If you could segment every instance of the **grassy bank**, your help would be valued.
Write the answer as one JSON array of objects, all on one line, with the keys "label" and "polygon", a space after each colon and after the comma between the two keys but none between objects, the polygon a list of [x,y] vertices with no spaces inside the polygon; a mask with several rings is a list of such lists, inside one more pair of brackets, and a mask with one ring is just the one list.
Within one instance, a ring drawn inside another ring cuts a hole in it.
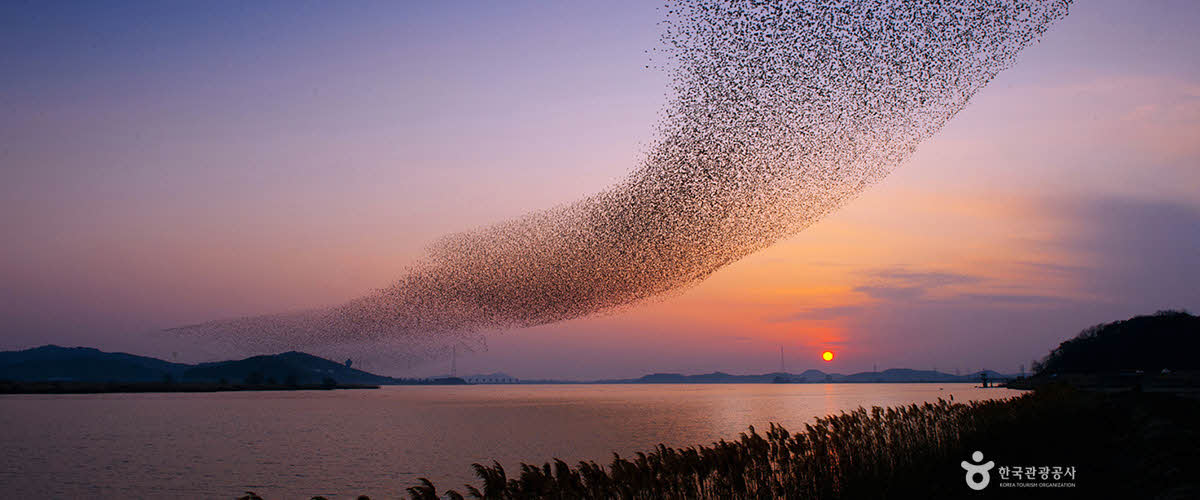
[{"label": "grassy bank", "polygon": [[[752,428],[735,440],[684,448],[662,446],[631,457],[615,457],[606,465],[586,461],[573,465],[557,460],[508,472],[499,464],[473,465],[480,484],[442,491],[426,479],[406,491],[411,498],[561,499],[582,498],[633,499],[819,498],[833,499],[1011,497],[1086,498],[1200,498],[1200,400],[1164,393],[1104,393],[1075,390],[1064,386],[1050,386],[1010,398],[964,404],[945,401],[885,409],[876,407],[821,418],[795,433],[773,425],[764,433]],[[999,467],[1074,467],[1071,487],[1003,487]],[[984,452],[985,461],[995,461],[990,486],[981,492],[968,489],[961,464],[976,451]]]},{"label": "grassy bank", "polygon": [[[1100,394],[1053,387],[1003,400],[957,404],[946,401],[886,409],[875,407],[823,418],[795,433],[774,425],[763,434],[752,428],[736,440],[685,448],[660,447],[633,457],[616,457],[606,466],[584,461],[573,466],[557,460],[539,466],[525,465],[511,475],[498,464],[474,466],[481,484],[439,494],[435,485],[425,481],[407,490],[412,499],[473,497],[495,499],[552,498],[960,498],[974,495],[1127,498],[1196,498],[1200,493],[1196,474],[1200,402],[1167,394]],[[999,466],[1074,466],[1077,472],[1071,488],[1001,488],[996,470],[992,470],[992,487],[978,493],[967,488],[960,463],[978,450]]]}]

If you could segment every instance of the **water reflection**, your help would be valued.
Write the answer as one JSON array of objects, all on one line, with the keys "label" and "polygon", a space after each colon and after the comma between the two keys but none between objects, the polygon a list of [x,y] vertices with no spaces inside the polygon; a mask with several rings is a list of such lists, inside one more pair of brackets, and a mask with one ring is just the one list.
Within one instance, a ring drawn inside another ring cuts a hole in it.
[{"label": "water reflection", "polygon": [[771,421],[796,430],[816,417],[862,406],[887,406],[955,397],[957,401],[1009,396],[1006,390],[972,388],[969,384],[731,384],[723,385],[614,385],[389,387],[374,391],[184,394],[146,394],[0,397],[0,440],[7,453],[0,455],[0,482],[11,497],[221,497],[252,489],[270,498],[307,498],[312,495],[342,496],[363,493],[382,498],[393,498],[423,475],[444,488],[474,481],[468,465],[497,459],[512,471],[520,461],[544,461],[549,459],[609,461],[613,451],[626,455],[663,443],[677,447],[734,438],[750,424],[763,429]]}]

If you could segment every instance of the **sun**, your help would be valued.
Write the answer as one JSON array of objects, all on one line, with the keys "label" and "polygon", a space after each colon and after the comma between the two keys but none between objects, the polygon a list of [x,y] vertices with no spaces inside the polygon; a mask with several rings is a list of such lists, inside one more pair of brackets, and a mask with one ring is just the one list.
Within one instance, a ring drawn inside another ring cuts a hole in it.
[{"label": "sun", "polygon": [[833,360],[834,358],[834,353],[831,351],[824,351],[821,356],[824,361],[829,362]]}]

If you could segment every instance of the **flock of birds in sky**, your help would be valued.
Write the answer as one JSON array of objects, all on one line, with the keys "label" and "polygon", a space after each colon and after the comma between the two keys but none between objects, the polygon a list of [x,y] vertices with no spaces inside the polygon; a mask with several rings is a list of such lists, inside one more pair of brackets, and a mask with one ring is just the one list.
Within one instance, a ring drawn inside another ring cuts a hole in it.
[{"label": "flock of birds in sky", "polygon": [[393,285],[337,306],[303,312],[215,321],[174,329],[260,349],[313,348],[354,344],[391,344],[421,356],[435,356],[453,344],[477,342],[483,332],[535,326],[612,311],[697,284],[722,267],[797,233],[843,205],[908,158],[921,141],[935,133],[1027,46],[1037,41],[1051,23],[1067,14],[1070,0],[967,0],[928,2],[923,0],[767,1],[678,0],[664,7],[661,66],[671,77],[670,97],[644,159],[622,182],[586,199],[440,239]]}]

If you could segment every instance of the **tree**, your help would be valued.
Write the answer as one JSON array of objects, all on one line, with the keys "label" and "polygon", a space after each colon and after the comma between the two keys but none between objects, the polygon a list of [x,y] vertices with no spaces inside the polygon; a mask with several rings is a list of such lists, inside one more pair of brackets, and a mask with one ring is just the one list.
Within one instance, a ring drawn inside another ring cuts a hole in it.
[{"label": "tree", "polygon": [[1035,368],[1035,374],[1112,372],[1126,370],[1140,370],[1157,372],[1163,369],[1200,369],[1200,358],[1194,355],[1200,348],[1200,318],[1183,311],[1160,311],[1152,315],[1137,316],[1126,320],[1096,325],[1083,330],[1077,336],[1062,343],[1045,357]]}]

